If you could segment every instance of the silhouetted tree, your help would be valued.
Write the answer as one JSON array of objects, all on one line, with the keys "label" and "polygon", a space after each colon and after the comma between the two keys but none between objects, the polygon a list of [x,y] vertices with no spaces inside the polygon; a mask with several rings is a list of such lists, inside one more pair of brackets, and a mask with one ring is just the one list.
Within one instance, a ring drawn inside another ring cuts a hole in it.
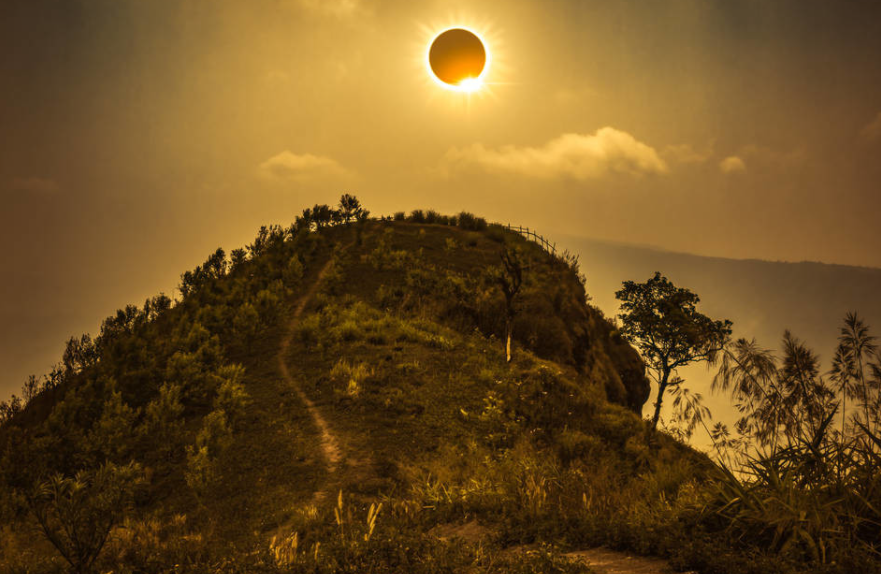
[{"label": "silhouetted tree", "polygon": [[41,390],[39,381],[35,375],[29,375],[22,388],[22,395],[24,403],[26,404],[30,403],[33,399]]},{"label": "silhouetted tree", "polygon": [[238,248],[231,251],[231,264],[232,268],[236,268],[242,265],[247,259],[247,255],[245,249]]},{"label": "silhouetted tree", "polygon": [[360,202],[355,196],[348,194],[342,194],[339,204],[340,213],[345,223],[348,224],[353,218],[358,220],[358,216],[362,209]]},{"label": "silhouetted tree", "polygon": [[20,398],[13,394],[9,400],[10,401],[0,401],[0,424],[13,418],[22,410],[22,402]]},{"label": "silhouetted tree", "polygon": [[328,205],[324,204],[318,205],[317,203],[312,209],[312,220],[316,225],[317,228],[325,227],[331,224],[333,217],[333,211]]},{"label": "silhouetted tree", "polygon": [[84,334],[78,339],[72,336],[68,341],[62,359],[65,370],[69,373],[78,373],[83,369],[95,364],[98,359],[98,354],[95,346],[89,334]]},{"label": "silhouetted tree", "polygon": [[723,347],[731,331],[731,321],[715,321],[697,311],[699,297],[688,289],[678,288],[658,271],[654,276],[644,283],[626,281],[616,295],[621,305],[622,335],[639,349],[653,378],[658,385],[658,392],[651,424],[653,430],[657,427],[664,395],[669,385],[682,385],[682,379],[675,376],[678,368],[698,361],[712,361]]}]

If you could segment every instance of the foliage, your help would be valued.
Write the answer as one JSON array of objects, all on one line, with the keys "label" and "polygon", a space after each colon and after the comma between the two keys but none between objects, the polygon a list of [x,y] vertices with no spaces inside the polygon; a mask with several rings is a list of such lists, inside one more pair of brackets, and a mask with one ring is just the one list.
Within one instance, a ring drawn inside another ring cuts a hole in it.
[{"label": "foliage", "polygon": [[664,394],[668,387],[682,385],[682,379],[675,376],[678,368],[698,361],[713,361],[731,333],[731,322],[714,320],[697,311],[699,296],[687,289],[677,287],[657,271],[654,276],[644,283],[625,281],[616,296],[621,302],[621,334],[637,346],[658,387],[658,391],[652,423],[652,429],[657,427]]},{"label": "foliage", "polygon": [[121,521],[127,508],[131,506],[135,489],[140,482],[141,468],[134,463],[118,467],[109,461],[94,471],[81,471],[72,477],[54,475],[40,485],[36,491],[28,495],[28,505],[43,534],[76,573],[90,572],[94,562],[104,547],[112,528]]},{"label": "foliage", "polygon": [[[881,357],[868,328],[855,314],[847,314],[829,380],[822,375],[818,356],[789,332],[784,333],[782,360],[753,341],[739,340],[726,349],[713,386],[732,395],[742,414],[736,425],[742,439],[729,442],[719,449],[726,457],[713,499],[706,511],[724,519],[725,527],[744,543],[768,546],[776,551],[821,564],[851,560],[854,554],[878,555],[881,530],[881,466],[881,439],[873,429],[879,428],[879,410],[864,406],[878,404],[879,385],[868,374],[881,368]],[[861,401],[848,413],[847,398]],[[835,418],[841,412],[840,428],[835,430]]]}]

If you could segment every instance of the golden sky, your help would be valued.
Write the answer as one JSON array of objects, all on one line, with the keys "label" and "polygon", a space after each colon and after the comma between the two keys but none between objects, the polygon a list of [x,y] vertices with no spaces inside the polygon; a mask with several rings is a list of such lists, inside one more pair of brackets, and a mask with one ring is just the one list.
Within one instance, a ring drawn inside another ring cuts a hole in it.
[{"label": "golden sky", "polygon": [[[353,192],[376,214],[423,207],[446,212],[470,210],[486,217],[558,233],[725,257],[820,261],[881,267],[881,4],[803,0],[535,1],[197,0],[7,0],[0,5],[0,232],[4,241],[0,314],[5,325],[36,325],[49,318],[77,333],[86,311],[94,325],[117,307],[173,287],[180,272],[201,262],[217,245],[229,249],[246,243],[262,223],[289,223],[303,207]],[[431,36],[450,26],[465,26],[481,35],[491,56],[484,89],[471,95],[442,90],[427,74],[425,55]],[[28,335],[8,326],[0,336],[0,344]]]}]

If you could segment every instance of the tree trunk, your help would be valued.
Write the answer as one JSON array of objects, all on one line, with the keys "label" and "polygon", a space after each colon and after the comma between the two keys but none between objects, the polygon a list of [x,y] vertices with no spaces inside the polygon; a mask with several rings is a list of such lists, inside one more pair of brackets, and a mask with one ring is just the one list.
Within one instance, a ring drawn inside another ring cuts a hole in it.
[{"label": "tree trunk", "polygon": [[513,321],[510,316],[506,318],[506,362],[511,362],[512,358],[512,339]]},{"label": "tree trunk", "polygon": [[669,373],[664,371],[660,382],[656,401],[654,405],[655,409],[652,420],[651,425],[652,430],[656,430],[657,425],[659,420],[663,397],[665,391],[668,383]]}]

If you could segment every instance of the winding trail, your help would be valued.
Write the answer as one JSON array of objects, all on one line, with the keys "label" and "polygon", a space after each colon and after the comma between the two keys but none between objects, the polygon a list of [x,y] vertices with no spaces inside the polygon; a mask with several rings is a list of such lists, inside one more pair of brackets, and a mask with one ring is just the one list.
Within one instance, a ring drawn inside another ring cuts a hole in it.
[{"label": "winding trail", "polygon": [[[331,430],[327,422],[314,402],[309,398],[290,372],[285,359],[305,308],[314,296],[323,280],[334,264],[332,255],[321,269],[313,283],[298,301],[291,316],[277,355],[278,367],[283,379],[295,390],[299,398],[304,404],[320,435],[320,447],[326,461],[328,472],[332,474],[337,468],[342,458],[342,452],[338,438]],[[312,505],[320,502],[326,495],[326,490],[320,489],[313,494]],[[347,249],[348,245],[342,248]]]}]

